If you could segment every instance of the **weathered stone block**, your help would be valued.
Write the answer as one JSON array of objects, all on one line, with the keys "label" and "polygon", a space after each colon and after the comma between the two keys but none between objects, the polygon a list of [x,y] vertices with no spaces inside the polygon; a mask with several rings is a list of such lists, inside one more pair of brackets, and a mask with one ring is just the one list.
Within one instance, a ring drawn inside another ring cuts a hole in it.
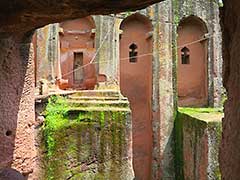
[{"label": "weathered stone block", "polygon": [[46,144],[46,171],[44,179],[94,179],[129,180],[134,178],[134,174],[132,164],[132,135],[131,112],[128,106],[121,107],[111,106],[111,103],[102,105],[100,101],[98,105],[95,103],[87,107],[83,106],[78,106],[76,102],[74,104],[63,98],[51,98],[46,110],[46,119],[44,131],[44,137]]},{"label": "weathered stone block", "polygon": [[211,180],[216,180],[221,179],[218,160],[219,149],[221,138],[221,130],[222,132],[220,117],[219,121],[204,121],[190,115],[185,113],[179,112],[176,119],[175,124],[175,141],[176,173],[176,179],[186,179],[193,180],[191,179],[204,180],[206,179]]}]

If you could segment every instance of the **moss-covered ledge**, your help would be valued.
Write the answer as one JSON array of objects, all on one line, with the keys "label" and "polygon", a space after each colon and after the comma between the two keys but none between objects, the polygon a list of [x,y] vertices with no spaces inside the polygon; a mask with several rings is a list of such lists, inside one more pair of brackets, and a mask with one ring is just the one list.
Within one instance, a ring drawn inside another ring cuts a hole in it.
[{"label": "moss-covered ledge", "polygon": [[46,152],[45,161],[46,167],[46,171],[44,179],[51,180],[61,179],[82,180],[93,180],[91,179],[104,180],[132,180],[134,176],[132,165],[132,142],[130,109],[126,104],[121,107],[111,106],[111,104],[105,104],[101,106],[101,102],[98,104],[94,103],[94,106],[78,106],[77,103],[71,104],[68,98],[58,96],[54,96],[50,98],[45,112],[46,118],[44,126],[44,136]]},{"label": "moss-covered ledge", "polygon": [[180,180],[187,179],[203,179],[216,180],[221,179],[219,168],[219,163],[218,159],[219,149],[221,139],[221,135],[222,129],[221,120],[223,116],[222,109],[208,108],[179,108],[179,110],[175,122],[175,153],[176,175],[176,179]]}]

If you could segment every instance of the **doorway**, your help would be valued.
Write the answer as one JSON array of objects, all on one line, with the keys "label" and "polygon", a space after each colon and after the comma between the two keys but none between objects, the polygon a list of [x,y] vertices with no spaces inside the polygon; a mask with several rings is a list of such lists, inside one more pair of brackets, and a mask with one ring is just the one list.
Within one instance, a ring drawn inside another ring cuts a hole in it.
[{"label": "doorway", "polygon": [[74,65],[73,70],[74,68],[74,75],[73,73],[74,78],[74,82],[75,84],[79,84],[83,82],[84,77],[83,70],[82,65],[83,67],[83,54],[82,52],[78,53],[75,52],[74,55]]},{"label": "doorway", "polygon": [[66,21],[60,24],[61,29],[60,36],[60,48],[61,70],[63,78],[67,80],[69,88],[82,89],[91,89],[95,87],[96,81],[96,73],[95,66],[87,65],[85,64],[89,64],[95,53],[95,24],[93,19],[90,15],[89,17],[82,18],[74,20]]}]

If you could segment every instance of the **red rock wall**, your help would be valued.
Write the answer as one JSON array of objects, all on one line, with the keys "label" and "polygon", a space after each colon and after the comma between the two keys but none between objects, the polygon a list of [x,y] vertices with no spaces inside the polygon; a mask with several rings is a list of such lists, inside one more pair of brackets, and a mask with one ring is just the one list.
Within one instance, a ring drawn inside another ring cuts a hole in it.
[{"label": "red rock wall", "polygon": [[224,85],[227,91],[228,99],[225,104],[224,113],[225,113],[223,121],[223,136],[221,150],[220,159],[220,163],[222,174],[222,179],[231,180],[239,179],[240,171],[240,156],[239,152],[240,146],[240,108],[240,63],[239,59],[240,55],[240,41],[239,43],[240,35],[240,1],[236,0],[224,0],[224,7],[222,10],[222,18],[223,40],[224,66]]},{"label": "red rock wall", "polygon": [[130,50],[129,47],[133,42],[137,47],[137,56],[140,56],[152,52],[152,39],[147,36],[151,29],[151,24],[149,20],[142,15],[136,14],[131,16],[130,16],[122,22],[121,27],[123,31],[120,42],[120,85],[121,91],[124,96],[128,97],[131,106],[133,122],[133,162],[136,179],[140,180],[151,179],[151,172],[152,150],[152,113],[151,106],[152,84],[152,55],[140,57],[136,57],[136,62],[130,62],[129,55]]},{"label": "red rock wall", "polygon": [[[203,24],[197,18],[189,17],[180,23],[178,27],[178,69],[178,88],[179,106],[204,106],[208,104],[207,73],[207,41],[205,40],[197,42],[193,44],[188,44],[202,39],[207,32]],[[181,50],[186,47],[189,51],[189,64],[182,64],[182,54]]]},{"label": "red rock wall", "polygon": [[16,38],[0,39],[1,48],[0,46],[0,73],[1,71],[0,82],[1,86],[0,91],[0,107],[1,111],[0,116],[0,153],[1,151],[0,160],[0,167],[9,167],[11,166],[17,169],[25,175],[32,173],[34,169],[35,154],[34,137],[34,83],[33,53],[33,48],[30,49],[30,42],[22,43],[22,40],[16,40]]},{"label": "red rock wall", "polygon": [[[69,89],[70,88],[93,89],[96,84],[97,79],[96,78],[96,74],[95,65],[88,65],[94,56],[95,52],[95,36],[94,32],[95,26],[94,21],[90,16],[85,18],[77,19],[78,20],[67,21],[60,24],[63,32],[60,38],[60,45],[61,49],[60,50],[61,66],[62,78],[68,80]],[[82,53],[83,57],[83,64],[80,66],[74,67],[74,53]],[[81,73],[83,77],[81,82],[77,82],[75,78],[74,79],[74,74],[77,74],[79,77]],[[73,72],[74,68],[75,70],[77,71]],[[82,68],[80,67],[86,65]]]},{"label": "red rock wall", "polygon": [[175,124],[175,139],[176,173],[176,179],[179,180],[185,179],[188,180],[199,180],[216,179],[220,179],[221,175],[219,171],[219,165],[218,161],[219,151],[219,147],[221,139],[221,121],[211,120],[209,119],[207,122],[194,117],[194,116],[179,112],[176,119]]},{"label": "red rock wall", "polygon": [[[177,129],[176,135],[177,143],[182,146],[181,148],[182,153],[181,155],[180,151],[175,152],[177,157],[182,156],[182,167],[183,172],[182,177],[187,180],[207,180],[208,157],[208,146],[207,127],[207,123],[204,122],[184,114],[178,114],[176,129]],[[182,179],[178,176],[181,174],[176,174],[177,179]],[[175,163],[178,165],[179,161]]]},{"label": "red rock wall", "polygon": [[34,76],[35,86],[36,88],[37,78],[37,71],[38,67],[37,62],[37,55],[36,57],[37,51],[37,33],[35,32],[32,38],[33,49],[34,53]]},{"label": "red rock wall", "polygon": [[123,11],[140,9],[148,6],[154,3],[160,2],[162,0],[144,0],[146,1],[138,0],[132,1],[126,0],[116,1],[96,0],[71,0],[71,4],[68,0],[56,1],[44,0],[34,1],[36,0],[23,1],[16,1],[2,0],[0,8],[0,29],[1,37],[5,37],[17,32],[22,32],[20,33],[28,32],[36,28],[52,23],[56,22],[60,22],[69,19],[74,19],[89,16],[87,15],[107,14],[123,12]]}]

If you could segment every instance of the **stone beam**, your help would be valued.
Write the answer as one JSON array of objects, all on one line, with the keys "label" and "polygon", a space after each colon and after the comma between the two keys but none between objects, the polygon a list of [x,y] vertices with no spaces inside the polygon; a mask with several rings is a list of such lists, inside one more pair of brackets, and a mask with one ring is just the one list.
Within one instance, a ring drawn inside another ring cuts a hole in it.
[{"label": "stone beam", "polygon": [[163,0],[144,0],[146,1],[138,0],[133,1],[127,0],[123,0],[119,1],[113,0],[70,0],[59,0],[61,1],[53,0],[16,0],[14,1],[4,0],[1,1],[0,14],[0,36],[8,36],[13,33],[26,32],[51,23],[63,21],[69,19],[79,18],[84,16],[91,15],[117,13],[124,11],[136,10],[147,7],[147,6],[161,1]]}]

